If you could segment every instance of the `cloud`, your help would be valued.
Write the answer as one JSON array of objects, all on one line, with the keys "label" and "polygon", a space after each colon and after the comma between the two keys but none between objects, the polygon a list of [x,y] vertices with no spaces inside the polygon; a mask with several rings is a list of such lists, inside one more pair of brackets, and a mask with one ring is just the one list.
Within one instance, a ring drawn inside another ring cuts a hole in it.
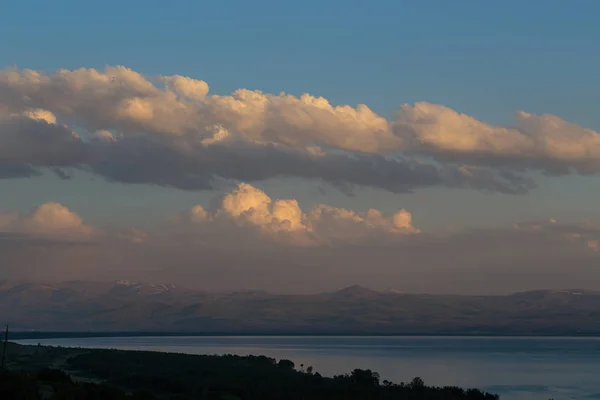
[{"label": "cloud", "polygon": [[[321,238],[323,242],[302,244],[290,240],[309,237],[304,227],[293,228],[282,220],[293,220],[298,215],[293,200],[288,200],[276,207],[274,198],[265,204],[266,198],[248,188],[239,189],[229,194],[239,198],[231,204],[231,211],[224,211],[222,201],[213,210],[198,206],[179,216],[178,221],[144,233],[122,230],[120,234],[104,229],[105,235],[89,246],[73,241],[53,239],[56,235],[18,238],[14,235],[0,234],[0,271],[5,278],[63,280],[81,279],[104,280],[142,280],[198,287],[209,291],[260,290],[282,293],[316,293],[355,284],[384,290],[390,287],[414,293],[498,294],[537,289],[596,289],[600,273],[596,243],[600,243],[600,225],[592,222],[568,223],[552,220],[524,222],[506,226],[448,231],[425,231],[417,234],[392,231],[412,225],[406,212],[383,217],[383,224],[376,212],[355,212],[317,205],[303,210],[301,222],[305,227],[312,223],[313,238]],[[266,212],[270,219],[258,218],[254,213]],[[332,219],[335,227],[328,228]],[[322,211],[312,213],[313,207]]]},{"label": "cloud", "polygon": [[562,174],[574,171],[581,174],[600,173],[600,133],[565,121],[553,115],[543,115],[539,116],[520,111],[516,115],[514,127],[493,126],[444,106],[422,102],[413,106],[407,105],[402,106],[393,123],[393,129],[396,135],[406,138],[407,150],[419,152],[433,156],[441,160],[450,160],[468,164],[517,168],[531,168],[554,174]]},{"label": "cloud", "polygon": [[18,163],[12,163],[0,162],[0,179],[5,179],[28,178],[38,176],[42,175],[40,172],[30,165]]},{"label": "cloud", "polygon": [[74,245],[142,244],[147,242],[149,238],[148,232],[134,227],[117,227],[108,225],[101,227],[94,226],[84,223],[82,217],[64,205],[56,202],[46,202],[27,213],[9,212],[0,212],[0,239],[22,245],[33,244],[56,245],[60,247],[65,244]]},{"label": "cloud", "polygon": [[390,217],[384,217],[379,210],[370,209],[366,212],[360,212],[319,204],[314,206],[306,211],[302,210],[296,199],[280,199],[274,200],[261,190],[249,184],[241,183],[236,189],[224,196],[216,209],[207,211],[203,206],[197,205],[177,219],[179,224],[191,229],[189,233],[197,236],[206,243],[232,245],[231,238],[241,234],[254,243],[253,239],[257,233],[267,240],[290,245],[334,245],[354,243],[365,243],[376,240],[395,240],[407,235],[420,232],[412,224],[412,216],[408,211],[401,209]]},{"label": "cloud", "polygon": [[361,212],[319,204],[304,210],[295,199],[272,199],[263,191],[249,184],[241,183],[234,190],[220,198],[217,205],[208,209],[199,204],[180,214],[165,225],[160,223],[150,230],[143,230],[133,227],[115,227],[107,226],[100,228],[85,224],[80,216],[63,205],[55,202],[44,203],[28,213],[5,212],[0,214],[0,234],[15,239],[20,238],[29,240],[33,238],[61,241],[92,241],[96,243],[112,243],[116,245],[140,244],[179,246],[204,244],[210,247],[229,248],[245,247],[264,248],[275,246],[336,246],[354,243],[360,244],[392,242],[420,232],[412,223],[412,215],[403,208],[392,215],[384,216],[380,211],[372,209]]},{"label": "cloud", "polygon": [[196,285],[208,290],[241,290],[250,288],[281,292],[314,292],[334,289],[356,283],[382,289],[394,287],[404,291],[435,293],[504,293],[522,290],[557,288],[593,288],[600,277],[598,267],[600,226],[598,222],[563,222],[553,219],[519,222],[498,227],[436,231],[421,231],[414,226],[411,213],[402,209],[386,215],[377,210],[356,211],[320,204],[303,208],[295,199],[274,199],[252,185],[240,184],[236,189],[226,194],[212,207],[197,205],[178,215],[172,221],[146,229],[93,227],[85,223],[79,215],[59,203],[46,203],[28,213],[0,213],[0,271],[4,277],[62,280],[67,279],[140,279]]},{"label": "cloud", "polygon": [[240,88],[230,96],[207,95],[208,89],[206,82],[177,75],[157,77],[156,81],[164,83],[165,87],[161,88],[145,77],[129,68],[119,67],[106,67],[104,73],[93,69],[61,70],[49,75],[30,70],[6,70],[0,73],[0,100],[11,109],[21,110],[35,106],[75,120],[90,130],[113,129],[129,133],[142,131],[167,135],[201,134],[216,123],[253,140],[266,141],[295,146],[322,145],[352,151],[373,152],[398,146],[399,139],[391,134],[388,121],[374,113],[366,105],[333,107],[326,99],[305,94],[299,97],[284,94],[274,95]]},{"label": "cloud", "polygon": [[114,135],[110,132],[106,130],[97,130],[99,131],[95,131],[92,135],[92,141],[102,142],[109,143],[113,142],[117,140]]},{"label": "cloud", "polygon": [[273,199],[261,190],[249,184],[243,183],[222,198],[216,205],[208,209],[199,204],[176,218],[175,231],[179,227],[191,228],[186,239],[195,238],[208,245],[222,245],[231,249],[246,244],[259,247],[272,243],[295,246],[313,246],[341,248],[352,246],[404,251],[412,247],[427,247],[461,242],[462,251],[475,252],[480,242],[491,248],[498,244],[493,253],[502,258],[503,246],[514,247],[514,251],[524,251],[530,245],[539,252],[545,246],[554,246],[555,250],[583,252],[597,251],[600,240],[600,223],[586,221],[579,223],[562,223],[553,218],[545,220],[517,222],[504,226],[483,228],[422,231],[414,226],[411,213],[402,208],[390,215],[385,215],[373,208],[362,212],[320,204],[303,209],[295,199]]},{"label": "cloud", "polygon": [[144,183],[175,187],[186,190],[212,189],[216,178],[222,178],[237,181],[255,182],[278,177],[295,177],[325,181],[346,192],[351,192],[354,186],[378,188],[396,193],[404,193],[427,187],[471,188],[484,191],[514,194],[523,193],[535,186],[532,180],[513,173],[497,171],[479,167],[453,166],[443,166],[399,157],[393,158],[375,154],[351,154],[325,151],[314,148],[298,149],[271,143],[259,143],[233,137],[221,128],[207,144],[204,138],[200,142],[186,138],[175,138],[165,142],[142,137],[124,138],[107,144],[101,150],[104,156],[101,160],[88,166],[89,170],[110,180],[128,183]]},{"label": "cloud", "polygon": [[207,102],[216,122],[253,140],[273,142],[298,147],[310,145],[318,145],[356,152],[378,153],[401,148],[402,139],[392,135],[387,120],[377,115],[365,105],[351,106],[332,106],[326,99],[305,94],[299,97],[283,94],[278,95],[266,94],[259,91],[241,89],[228,96],[212,96]]},{"label": "cloud", "polygon": [[136,129],[148,124],[143,118],[151,117],[154,121],[154,125],[159,126],[158,115],[151,115],[143,109],[145,102],[160,96],[160,90],[140,74],[124,67],[106,68],[105,73],[85,68],[72,71],[60,70],[50,75],[31,70],[21,70],[11,69],[3,71],[0,75],[0,101],[13,111],[20,111],[31,108],[40,108],[51,112],[59,116],[71,118],[81,125],[94,130],[109,127],[121,127],[125,129]]},{"label": "cloud", "polygon": [[27,112],[22,115],[15,115],[3,118],[0,117],[0,164],[25,165],[30,165],[48,167],[71,167],[92,160],[89,150],[86,145],[77,134],[65,126],[56,124],[47,120],[48,116],[43,114],[28,116]]},{"label": "cloud", "polygon": [[63,167],[83,168],[114,181],[153,184],[189,189],[211,189],[215,179],[223,178],[241,181],[259,181],[273,177],[286,176],[323,180],[347,192],[354,186],[367,186],[395,192],[408,192],[425,187],[440,186],[519,194],[534,188],[536,184],[526,174],[527,170],[543,171],[552,174],[576,173],[589,174],[600,172],[600,136],[597,132],[572,124],[552,115],[534,115],[519,111],[513,127],[494,126],[443,106],[424,102],[402,106],[393,120],[381,117],[365,105],[333,105],[323,98],[309,95],[270,94],[255,90],[240,89],[227,96],[210,94],[208,84],[204,81],[178,75],[149,77],[119,65],[100,71],[94,69],[60,70],[50,74],[29,70],[8,69],[0,72],[0,141],[7,150],[0,154],[0,163],[22,166],[19,173],[0,172],[0,176],[31,176],[26,168]]},{"label": "cloud", "polygon": [[37,120],[44,121],[49,124],[56,124],[56,116],[52,113],[49,111],[41,109],[34,109],[30,110],[26,110],[23,114],[23,116],[25,116],[29,118]]},{"label": "cloud", "polygon": [[22,178],[42,175],[40,168],[47,168],[64,179],[69,177],[69,173],[61,168],[71,168],[86,163],[93,162],[94,158],[93,149],[76,133],[65,125],[57,123],[55,114],[43,109],[25,109],[18,113],[10,113],[0,109],[0,178]]},{"label": "cloud", "polygon": [[97,231],[91,226],[84,224],[80,216],[61,204],[53,202],[49,202],[43,204],[34,210],[27,214],[9,213],[0,213],[0,232],[8,233],[23,234],[35,237],[40,237],[60,239],[72,239],[81,240],[90,239],[96,235]]},{"label": "cloud", "polygon": [[185,96],[193,100],[201,100],[205,98],[209,90],[208,84],[203,81],[177,75],[172,76],[164,76],[160,79],[165,82],[168,88],[177,94]]},{"label": "cloud", "polygon": [[[13,96],[0,96],[7,101],[12,100],[6,108],[12,110],[0,120],[0,143],[4,144],[0,162],[10,166],[3,175],[31,176],[42,167],[70,167],[84,169],[113,181],[169,186],[187,190],[212,189],[216,178],[254,182],[276,177],[295,177],[323,180],[348,193],[356,186],[367,186],[399,193],[432,186],[465,187],[494,192],[523,193],[533,187],[533,182],[515,174],[508,174],[484,168],[433,164],[398,156],[392,157],[380,154],[358,153],[301,145],[288,139],[269,139],[249,128],[231,133],[224,125],[213,124],[214,116],[225,112],[203,112],[211,105],[198,99],[205,98],[203,82],[179,77],[160,77],[167,86],[163,91],[135,72],[120,67],[107,69],[104,74],[93,70],[61,71],[49,76],[30,71],[3,71],[4,91],[13,92]],[[348,132],[346,125],[367,111],[354,112],[348,107],[332,107],[324,101],[301,97],[285,96],[282,105],[291,115],[293,107],[317,108],[328,115],[348,114],[340,128]],[[234,110],[254,108],[248,105],[233,106],[233,98],[216,97],[214,101],[221,109],[228,103]],[[76,134],[63,121],[70,121],[91,130]],[[145,108],[145,102],[160,105],[164,118]],[[326,122],[324,134],[334,137],[334,122]],[[47,109],[29,107],[32,103],[52,108],[56,115]],[[284,127],[286,135],[304,135]],[[249,125],[238,121],[227,125],[238,127]],[[188,124],[187,128],[178,127],[169,123]],[[119,136],[107,129],[119,129]],[[55,170],[63,178],[68,174]],[[319,142],[335,144],[329,139]],[[310,137],[304,144],[313,143]],[[314,134],[321,132],[317,126]]]}]

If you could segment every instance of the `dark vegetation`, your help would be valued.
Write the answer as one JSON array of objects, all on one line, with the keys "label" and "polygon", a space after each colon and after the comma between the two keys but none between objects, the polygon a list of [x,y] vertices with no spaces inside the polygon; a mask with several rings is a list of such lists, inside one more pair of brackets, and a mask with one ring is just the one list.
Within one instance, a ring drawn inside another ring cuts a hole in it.
[{"label": "dark vegetation", "polygon": [[86,382],[82,383],[76,383],[63,371],[56,369],[45,368],[36,373],[18,371],[0,370],[0,398],[4,400],[40,400],[44,399],[51,400],[152,400],[157,398],[149,394],[142,392],[127,393],[122,389],[106,384],[98,384]]},{"label": "dark vegetation", "polygon": [[[75,399],[180,400],[202,399],[211,400],[338,400],[368,399],[395,400],[497,400],[498,396],[482,392],[475,389],[466,390],[455,387],[429,387],[418,377],[409,383],[394,384],[388,381],[381,381],[378,374],[370,370],[355,369],[350,373],[329,378],[312,371],[312,367],[298,368],[289,360],[277,360],[263,356],[213,356],[134,351],[69,349],[40,346],[14,346],[19,353],[12,356],[11,370],[0,371],[0,399],[31,399],[68,400]],[[44,363],[53,368],[39,367]]]}]

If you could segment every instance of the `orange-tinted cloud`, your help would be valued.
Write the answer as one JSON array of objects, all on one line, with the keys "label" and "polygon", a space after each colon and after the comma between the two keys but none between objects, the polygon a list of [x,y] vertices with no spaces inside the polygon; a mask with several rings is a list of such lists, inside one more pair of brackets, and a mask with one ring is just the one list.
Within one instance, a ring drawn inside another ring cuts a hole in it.
[{"label": "orange-tinted cloud", "polygon": [[293,245],[336,245],[367,242],[379,239],[385,241],[394,240],[406,235],[420,232],[412,224],[412,215],[403,208],[388,218],[375,209],[370,209],[366,212],[360,212],[319,204],[304,211],[295,199],[280,199],[274,200],[261,190],[249,184],[242,183],[230,193],[224,196],[216,209],[207,211],[199,204],[179,217],[178,221],[189,227],[196,228],[191,234],[203,233],[202,240],[229,245],[229,238],[236,233],[243,232],[250,238],[258,233],[268,240]]},{"label": "orange-tinted cloud", "polygon": [[0,231],[6,233],[13,233],[22,234],[60,239],[81,240],[91,239],[99,233],[96,229],[83,223],[82,218],[77,214],[61,204],[53,202],[49,202],[41,205],[27,214],[9,213],[0,213]]},{"label": "orange-tinted cloud", "polygon": [[[14,69],[0,71],[0,141],[10,143],[17,150],[0,154],[0,168],[13,172],[16,164],[29,168],[56,166],[83,168],[113,180],[134,183],[150,183],[189,189],[209,188],[216,177],[246,181],[261,180],[276,176],[322,179],[338,187],[369,186],[395,192],[405,192],[432,186],[463,187],[506,193],[524,193],[535,185],[522,171],[539,170],[556,174],[573,172],[588,174],[600,172],[600,134],[550,115],[534,115],[519,111],[512,127],[494,126],[444,106],[424,102],[402,106],[394,119],[388,120],[364,105],[332,105],[327,99],[310,95],[271,94],[242,88],[227,96],[210,94],[208,84],[202,80],[176,75],[151,78],[119,65],[100,71],[94,69],[60,70],[50,74]],[[67,123],[77,127],[82,137],[74,136]]]}]

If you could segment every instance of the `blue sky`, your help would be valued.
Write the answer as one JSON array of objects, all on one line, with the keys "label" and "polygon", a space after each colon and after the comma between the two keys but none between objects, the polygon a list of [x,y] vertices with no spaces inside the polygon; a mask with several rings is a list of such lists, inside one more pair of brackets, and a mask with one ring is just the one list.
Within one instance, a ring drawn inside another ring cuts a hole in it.
[{"label": "blue sky", "polygon": [[[440,1],[310,1],[296,2],[264,1],[166,2],[152,1],[55,2],[41,1],[5,3],[0,20],[0,43],[1,65],[48,71],[86,67],[102,69],[107,65],[124,65],[148,76],[178,74],[208,81],[212,93],[227,94],[239,88],[258,89],[265,92],[322,95],[335,104],[366,104],[379,114],[391,118],[401,104],[423,101],[442,104],[490,123],[509,124],[518,109],[537,114],[552,114],[588,128],[600,130],[600,74],[600,54],[595,49],[600,38],[599,3],[595,1]],[[570,176],[558,178],[538,178],[539,188],[524,196],[482,194],[472,190],[428,189],[405,196],[369,189],[359,190],[350,198],[332,188],[321,194],[314,183],[264,182],[274,197],[293,196],[306,206],[318,201],[360,210],[373,207],[389,213],[401,206],[411,210],[422,227],[498,224],[520,219],[553,217],[571,220],[600,217],[595,201],[600,197],[599,178]],[[93,222],[111,221],[144,224],[150,216],[162,217],[200,202],[206,203],[216,194],[208,192],[190,192],[140,185],[111,184],[87,177],[65,182],[50,177],[0,181],[4,204],[10,209],[26,210],[48,200],[64,203]]]},{"label": "blue sky", "polygon": [[216,93],[228,93],[241,87],[263,90],[267,92],[312,93],[325,96],[335,103],[366,103],[382,114],[392,114],[400,103],[421,100],[444,104],[494,122],[509,120],[516,109],[552,113],[596,129],[600,122],[593,112],[599,98],[597,94],[599,55],[594,49],[600,34],[595,17],[600,10],[600,4],[591,0],[527,2],[509,0],[500,2],[456,1],[452,3],[441,1],[376,1],[368,5],[361,1],[246,2],[238,1],[205,2],[175,1],[166,7],[159,1],[48,2],[44,1],[14,2],[5,6],[1,23],[3,64],[50,71],[61,68],[96,67],[123,65],[147,74],[179,74],[205,79]]}]

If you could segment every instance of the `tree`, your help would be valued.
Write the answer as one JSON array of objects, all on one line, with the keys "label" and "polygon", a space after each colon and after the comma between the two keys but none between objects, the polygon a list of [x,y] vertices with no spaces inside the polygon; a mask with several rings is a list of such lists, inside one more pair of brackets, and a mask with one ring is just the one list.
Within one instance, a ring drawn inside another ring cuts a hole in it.
[{"label": "tree", "polygon": [[412,388],[421,388],[425,387],[425,384],[423,380],[419,377],[416,377],[411,381],[410,386]]},{"label": "tree", "polygon": [[277,364],[279,368],[286,369],[293,369],[295,368],[295,364],[290,360],[284,359],[280,359],[282,360],[279,360],[278,364]]},{"label": "tree", "polygon": [[350,375],[350,380],[355,383],[361,385],[365,386],[374,387],[379,386],[379,381],[380,377],[378,373],[374,372],[369,369],[365,370],[359,369],[354,369]]}]

